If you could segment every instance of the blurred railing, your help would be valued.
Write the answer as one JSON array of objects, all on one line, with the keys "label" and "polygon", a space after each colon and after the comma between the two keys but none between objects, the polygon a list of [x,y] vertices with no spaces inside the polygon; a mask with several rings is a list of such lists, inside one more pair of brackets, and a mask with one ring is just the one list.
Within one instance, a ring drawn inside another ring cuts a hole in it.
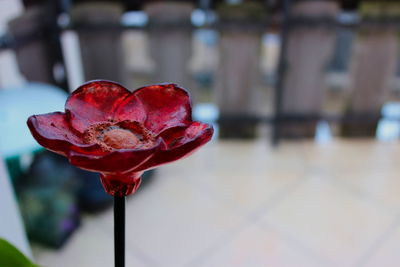
[{"label": "blurred railing", "polygon": [[[199,25],[191,23],[190,16],[195,7],[187,3],[146,4],[144,11],[149,14],[149,21],[144,25],[122,25],[120,19],[122,12],[116,5],[110,4],[114,8],[88,6],[78,17],[74,9],[67,15],[71,20],[63,24],[58,23],[57,30],[52,27],[40,27],[22,34],[9,33],[0,37],[0,49],[13,49],[17,51],[36,42],[52,42],[43,38],[48,35],[59,34],[64,31],[76,31],[81,38],[82,54],[86,80],[99,76],[119,81],[124,80],[119,69],[122,61],[118,43],[121,33],[130,30],[140,30],[150,35],[150,47],[158,70],[156,76],[162,80],[171,79],[171,69],[181,74],[177,79],[187,85],[187,62],[192,52],[190,48],[191,32],[197,29],[204,28],[216,30],[220,35],[220,61],[214,89],[217,93],[214,99],[220,110],[221,137],[254,137],[256,133],[255,126],[259,124],[268,124],[273,126],[274,131],[271,137],[274,143],[278,143],[282,138],[298,138],[314,136],[317,122],[322,120],[340,125],[340,135],[345,136],[373,136],[378,122],[381,118],[380,110],[385,100],[384,96],[388,91],[388,80],[395,76],[398,59],[398,41],[396,36],[400,27],[400,16],[395,11],[386,17],[363,3],[358,13],[351,16],[340,16],[340,9],[336,1],[295,1],[285,0],[284,8],[278,14],[269,14],[266,9],[260,9],[261,4],[251,6],[246,2],[235,8],[220,4],[215,11],[219,15],[219,19]],[[343,29],[351,30],[355,34],[349,73],[351,80],[351,94],[342,114],[331,114],[323,110],[323,101],[327,99],[325,73],[334,51],[337,32]],[[280,63],[277,67],[273,103],[275,107],[273,114],[269,115],[262,114],[255,109],[254,99],[257,93],[254,89],[258,74],[259,56],[258,45],[263,34],[278,30],[280,37],[281,51]],[[168,44],[169,50],[178,45],[182,55],[174,58],[163,50],[163,46]],[[96,20],[96,15],[102,12],[111,20]],[[110,53],[105,61],[99,60],[101,53],[105,58]],[[110,72],[110,66],[100,67],[107,64],[115,68]],[[371,63],[375,68],[367,68]],[[181,8],[179,12],[175,11],[177,7]],[[396,121],[400,118],[389,118]],[[97,45],[106,43],[104,47]]]}]

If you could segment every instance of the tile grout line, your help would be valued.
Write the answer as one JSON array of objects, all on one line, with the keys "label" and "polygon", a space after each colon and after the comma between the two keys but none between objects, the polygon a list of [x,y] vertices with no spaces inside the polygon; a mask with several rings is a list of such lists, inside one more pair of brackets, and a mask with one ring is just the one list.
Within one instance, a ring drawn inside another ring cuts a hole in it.
[{"label": "tile grout line", "polygon": [[315,251],[315,250],[305,245],[295,238],[289,233],[281,229],[280,229],[266,221],[261,222],[262,225],[270,228],[277,232],[283,239],[287,241],[295,247],[299,249],[309,255],[313,257],[314,260],[315,258],[319,265],[325,267],[327,266],[331,266],[333,264],[329,260],[323,256],[317,254],[319,253]]},{"label": "tile grout line", "polygon": [[288,195],[296,190],[302,185],[307,182],[310,178],[308,175],[309,170],[304,170],[302,175],[299,176],[299,178],[292,182],[290,182],[280,190],[276,193],[274,194],[268,199],[263,203],[262,208],[260,208],[248,214],[247,218],[248,217],[257,222],[271,209],[287,198]]},{"label": "tile grout line", "polygon": [[331,177],[327,179],[329,183],[335,186],[345,190],[349,193],[355,196],[361,200],[366,201],[370,204],[379,209],[379,210],[382,209],[386,212],[391,213],[392,208],[388,207],[388,206],[378,199],[374,197],[369,193],[350,184],[343,181],[339,180],[334,177]]},{"label": "tile grout line", "polygon": [[400,215],[399,213],[393,221],[381,235],[377,237],[370,247],[364,252],[354,266],[357,267],[365,267],[372,258],[387,241],[391,235],[395,230],[399,228],[400,224]]},{"label": "tile grout line", "polygon": [[261,224],[269,227],[277,232],[283,238],[288,241],[289,240],[296,245],[297,248],[308,254],[313,254],[318,260],[319,264],[324,264],[320,265],[325,267],[329,260],[321,256],[317,255],[317,252],[301,243],[291,235],[282,230],[280,230],[275,227],[267,222],[261,220],[275,204],[277,205],[286,198],[286,196],[293,192],[299,187],[308,181],[312,179],[311,175],[314,171],[312,166],[307,166],[303,172],[303,177],[296,181],[290,186],[288,186],[286,193],[281,194],[281,196],[277,195],[276,198],[275,203],[269,205],[269,206],[259,210],[257,215],[253,213],[253,218],[256,223],[260,222]]},{"label": "tile grout line", "polygon": [[305,171],[302,177],[293,182],[289,183],[276,193],[271,196],[265,203],[273,201],[272,206],[270,202],[265,206],[247,215],[243,214],[243,210],[236,209],[235,212],[241,212],[240,216],[244,218],[243,223],[238,227],[227,233],[212,245],[205,249],[196,256],[191,260],[183,265],[188,267],[205,264],[205,260],[210,257],[214,255],[227,244],[231,242],[241,233],[247,228],[261,221],[262,217],[261,213],[264,212],[265,213],[275,205],[278,205],[280,201],[281,201],[287,197],[285,196],[296,190],[299,186],[305,182],[308,178]]}]

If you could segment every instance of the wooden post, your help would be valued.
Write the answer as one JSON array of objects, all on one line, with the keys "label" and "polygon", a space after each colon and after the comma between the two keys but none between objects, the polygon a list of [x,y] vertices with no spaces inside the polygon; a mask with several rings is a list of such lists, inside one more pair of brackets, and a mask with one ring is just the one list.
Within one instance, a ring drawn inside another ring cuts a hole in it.
[{"label": "wooden post", "polygon": [[120,21],[123,9],[121,4],[114,2],[102,2],[90,2],[78,4],[74,6],[71,13],[72,17],[72,22],[78,34],[82,58],[82,62],[85,80],[102,79],[107,79],[122,83],[124,82],[125,72],[121,39],[121,32]]},{"label": "wooden post", "polygon": [[[333,22],[339,10],[337,1],[315,0],[304,0],[295,2],[292,7],[291,18],[293,22],[290,26],[287,43],[286,67],[285,71],[282,99],[282,116],[284,120],[281,122],[279,132],[281,138],[310,138],[314,136],[317,119],[321,112],[325,95],[326,88],[325,77],[327,66],[333,53],[336,37],[336,31],[334,26],[327,23],[321,23],[321,21],[313,22],[316,19],[322,19]],[[314,116],[316,120],[308,120]]]},{"label": "wooden post", "polygon": [[152,1],[144,5],[144,11],[149,15],[149,34],[150,52],[155,64],[155,71],[152,83],[172,82],[177,83],[181,86],[186,88],[190,88],[189,60],[192,52],[192,35],[191,16],[194,6],[191,2],[175,1]]},{"label": "wooden post", "polygon": [[219,66],[215,86],[215,96],[220,112],[220,138],[252,138],[256,136],[257,125],[246,117],[251,117],[257,114],[257,90],[256,86],[259,81],[259,73],[261,41],[262,34],[265,29],[264,19],[267,14],[262,2],[256,1],[247,1],[240,4],[231,5],[227,4],[220,4],[217,9],[220,17],[220,25]]},{"label": "wooden post", "polygon": [[400,4],[395,2],[382,1],[369,1],[361,4],[360,8],[360,12],[363,19],[368,24],[360,26],[354,43],[350,67],[350,98],[344,114],[351,119],[344,121],[341,126],[341,135],[348,137],[371,137],[375,136],[376,128],[380,115],[381,108],[390,89],[390,84],[395,75],[399,55],[398,30],[391,26],[379,24],[376,20],[383,19],[390,19],[391,17],[400,16]]}]

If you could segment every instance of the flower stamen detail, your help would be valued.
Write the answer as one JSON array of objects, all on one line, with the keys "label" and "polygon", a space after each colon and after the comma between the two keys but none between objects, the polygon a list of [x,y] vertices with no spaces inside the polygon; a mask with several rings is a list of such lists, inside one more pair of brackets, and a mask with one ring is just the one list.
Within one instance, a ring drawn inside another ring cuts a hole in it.
[{"label": "flower stamen detail", "polygon": [[85,142],[89,144],[98,144],[102,149],[104,151],[108,152],[120,149],[144,149],[152,147],[154,144],[154,137],[139,124],[137,123],[114,124],[112,123],[106,122],[104,123],[94,124],[88,128],[85,132]]},{"label": "flower stamen detail", "polygon": [[104,133],[102,140],[106,145],[116,149],[129,148],[131,148],[137,146],[140,141],[140,140],[137,135],[128,130],[118,128],[116,129],[112,129]]}]

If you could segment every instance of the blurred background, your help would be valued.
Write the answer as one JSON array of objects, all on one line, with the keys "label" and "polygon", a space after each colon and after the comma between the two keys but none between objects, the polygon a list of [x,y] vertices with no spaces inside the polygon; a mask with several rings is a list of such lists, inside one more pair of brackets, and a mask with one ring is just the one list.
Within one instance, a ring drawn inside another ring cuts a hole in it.
[{"label": "blurred background", "polygon": [[62,110],[67,96],[83,82],[95,79],[114,80],[133,90],[144,85],[163,82],[174,82],[187,89],[192,94],[194,119],[214,124],[216,133],[212,142],[188,158],[146,173],[140,191],[127,200],[127,266],[268,266],[275,267],[354,266],[381,267],[400,266],[400,165],[396,162],[400,155],[400,72],[399,55],[400,2],[385,0],[220,0],[166,1],[118,0],[113,1],[77,0],[0,0],[0,210],[0,237],[10,241],[40,265],[51,267],[113,266],[113,244],[112,199],[104,193],[97,175],[74,168],[65,158],[45,151],[33,140],[25,124],[29,115]]}]

